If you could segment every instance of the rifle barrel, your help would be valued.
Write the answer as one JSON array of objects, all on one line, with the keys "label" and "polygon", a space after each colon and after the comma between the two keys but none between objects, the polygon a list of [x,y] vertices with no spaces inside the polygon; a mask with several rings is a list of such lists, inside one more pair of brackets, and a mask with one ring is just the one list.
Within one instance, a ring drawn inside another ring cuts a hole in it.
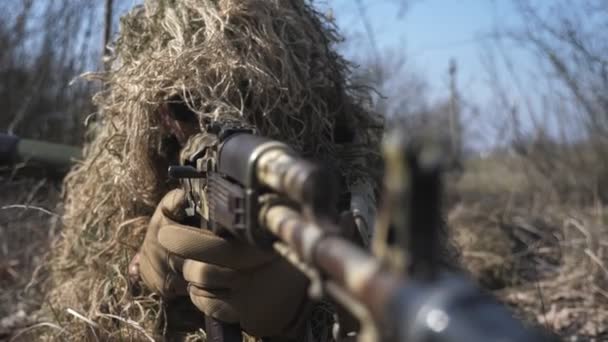
[{"label": "rifle barrel", "polygon": [[382,266],[378,260],[364,250],[337,236],[327,233],[327,231],[339,231],[335,228],[322,229],[318,226],[305,220],[298,212],[287,206],[279,205],[273,205],[262,211],[261,224],[290,247],[298,256],[302,260],[320,268],[324,274],[331,274],[332,280],[358,301],[364,304],[377,322],[388,322],[387,310],[393,295],[398,292],[397,289],[404,286],[404,280],[391,272],[384,272]]},{"label": "rifle barrel", "polygon": [[9,163],[19,161],[28,162],[30,161],[56,168],[62,168],[69,167],[77,159],[81,158],[82,152],[80,148],[72,146],[36,140],[20,138],[16,136],[0,133],[0,162]]},{"label": "rifle barrel", "polygon": [[329,275],[331,280],[367,309],[388,339],[393,341],[442,342],[468,341],[475,342],[495,341],[514,342],[552,341],[554,340],[535,330],[529,330],[494,299],[465,278],[451,273],[443,273],[431,281],[424,279],[407,279],[389,271],[373,256],[350,242],[328,232],[337,230],[323,228],[304,219],[298,212],[287,206],[276,204],[262,210],[260,223],[282,241],[303,261],[320,269],[322,274]]}]

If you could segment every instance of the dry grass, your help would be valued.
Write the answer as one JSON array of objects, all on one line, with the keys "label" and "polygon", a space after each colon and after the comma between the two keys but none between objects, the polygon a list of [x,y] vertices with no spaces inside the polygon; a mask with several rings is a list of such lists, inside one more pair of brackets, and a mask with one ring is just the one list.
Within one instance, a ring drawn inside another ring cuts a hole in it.
[{"label": "dry grass", "polygon": [[37,266],[41,265],[48,252],[49,245],[56,234],[58,226],[58,206],[60,184],[57,180],[25,178],[19,175],[19,170],[4,169],[0,171],[0,187],[3,191],[0,200],[0,341],[19,329],[31,324],[35,321],[33,314],[40,306],[40,297],[35,291],[31,291],[28,286],[36,282],[35,273]]},{"label": "dry grass", "polygon": [[601,340],[608,337],[608,229],[604,206],[597,202],[595,206],[573,204],[555,200],[554,189],[544,188],[543,180],[525,172],[524,163],[516,158],[491,159],[473,161],[471,172],[465,174],[452,190],[460,193],[461,197],[451,208],[448,219],[456,240],[463,252],[463,261],[470,272],[485,286],[491,289],[523,318],[546,327],[569,340]]}]

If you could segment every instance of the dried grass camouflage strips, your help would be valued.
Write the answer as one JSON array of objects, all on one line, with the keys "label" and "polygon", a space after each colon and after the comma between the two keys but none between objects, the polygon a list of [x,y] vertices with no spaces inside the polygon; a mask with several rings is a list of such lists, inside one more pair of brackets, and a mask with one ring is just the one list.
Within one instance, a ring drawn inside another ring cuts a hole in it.
[{"label": "dried grass camouflage strips", "polygon": [[[352,162],[373,166],[374,162],[360,163],[361,158],[376,159],[375,148],[381,126],[377,117],[365,109],[369,98],[364,88],[355,87],[350,80],[350,65],[334,51],[334,45],[341,39],[332,23],[314,10],[306,1],[252,0],[191,1],[148,1],[122,18],[120,35],[116,42],[110,71],[104,74],[89,74],[89,78],[100,79],[107,85],[95,97],[99,110],[91,132],[93,139],[87,146],[84,159],[67,177],[65,192],[66,209],[62,237],[56,244],[49,261],[48,304],[45,311],[50,320],[59,322],[64,329],[59,334],[78,340],[99,339],[122,339],[145,340],[162,336],[165,322],[159,299],[147,292],[132,296],[132,285],[126,274],[127,264],[141,243],[149,220],[158,201],[169,188],[165,172],[170,156],[163,152],[164,133],[158,109],[171,100],[180,99],[202,120],[243,120],[255,126],[261,134],[287,142],[303,154],[328,163],[337,161],[335,167],[344,171],[349,183],[372,177],[369,169],[349,167]],[[341,146],[339,130],[354,131],[360,140],[348,146]],[[40,333],[51,339],[57,338],[58,331],[42,329]],[[345,149],[349,158],[338,156]],[[68,308],[78,315],[66,314]]]}]

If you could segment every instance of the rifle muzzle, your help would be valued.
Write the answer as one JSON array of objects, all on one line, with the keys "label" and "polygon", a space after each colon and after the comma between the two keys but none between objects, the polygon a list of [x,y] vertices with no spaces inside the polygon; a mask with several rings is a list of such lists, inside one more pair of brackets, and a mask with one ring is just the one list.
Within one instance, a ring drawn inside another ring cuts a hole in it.
[{"label": "rifle muzzle", "polygon": [[12,135],[2,134],[0,132],[0,163],[6,163],[14,161],[16,158],[17,150],[17,146],[19,141],[18,137]]}]

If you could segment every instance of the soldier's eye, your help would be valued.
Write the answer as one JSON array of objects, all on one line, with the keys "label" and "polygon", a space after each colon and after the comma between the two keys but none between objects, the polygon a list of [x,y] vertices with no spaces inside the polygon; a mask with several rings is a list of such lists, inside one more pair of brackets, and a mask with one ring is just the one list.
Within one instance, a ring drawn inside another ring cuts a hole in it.
[{"label": "soldier's eye", "polygon": [[183,122],[198,123],[196,115],[188,106],[179,95],[174,95],[168,100],[167,104],[170,114],[172,118],[178,121]]},{"label": "soldier's eye", "polygon": [[348,124],[342,121],[338,121],[334,126],[333,137],[334,142],[340,144],[348,143],[354,141],[354,131],[350,128]]}]

